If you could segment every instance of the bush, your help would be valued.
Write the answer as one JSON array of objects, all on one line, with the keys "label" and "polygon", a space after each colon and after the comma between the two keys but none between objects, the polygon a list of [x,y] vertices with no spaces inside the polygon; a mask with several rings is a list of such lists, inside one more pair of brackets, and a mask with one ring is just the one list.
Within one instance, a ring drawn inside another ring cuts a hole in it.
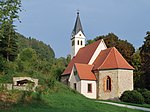
[{"label": "bush", "polygon": [[132,103],[143,104],[144,102],[144,96],[143,98],[142,94],[135,90],[131,90],[133,91],[125,91],[120,98],[121,101],[126,102]]},{"label": "bush", "polygon": [[147,89],[143,88],[144,89],[139,88],[135,89],[142,94],[142,93],[147,91]]},{"label": "bush", "polygon": [[22,96],[22,93],[20,91],[14,90],[11,91],[3,90],[4,91],[0,91],[0,109],[5,109],[11,107],[11,105],[19,103]]},{"label": "bush", "polygon": [[142,94],[144,98],[145,103],[150,104],[150,91],[146,90],[147,91],[142,92]]}]

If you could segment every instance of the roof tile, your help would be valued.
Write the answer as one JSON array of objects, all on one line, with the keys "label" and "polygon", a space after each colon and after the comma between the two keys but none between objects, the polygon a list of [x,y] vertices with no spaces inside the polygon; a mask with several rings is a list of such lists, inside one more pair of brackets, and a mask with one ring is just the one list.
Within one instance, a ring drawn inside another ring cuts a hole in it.
[{"label": "roof tile", "polygon": [[72,58],[72,59],[65,70],[62,75],[66,75],[70,74],[73,67],[75,63],[77,63],[88,64],[93,55],[96,50],[98,46],[102,40],[99,40],[82,48],[80,48],[80,49],[74,58]]},{"label": "roof tile", "polygon": [[133,70],[134,69],[123,57],[115,47],[111,47],[113,48],[109,48],[105,50],[102,50],[97,58],[93,64],[94,66],[94,70],[107,69],[117,69],[115,68],[120,69],[129,69]]},{"label": "roof tile", "polygon": [[77,70],[79,77],[81,80],[96,80],[96,78],[94,74],[92,73],[93,65],[83,64],[75,63],[75,66]]}]

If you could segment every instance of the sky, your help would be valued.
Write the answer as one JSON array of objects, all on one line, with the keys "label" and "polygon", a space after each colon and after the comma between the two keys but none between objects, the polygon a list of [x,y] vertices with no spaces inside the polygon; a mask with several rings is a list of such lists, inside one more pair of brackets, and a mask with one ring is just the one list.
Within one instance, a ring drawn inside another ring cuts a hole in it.
[{"label": "sky", "polygon": [[77,14],[76,15],[78,8],[80,11],[80,17],[84,33],[88,39],[93,39],[97,36],[106,35],[111,32],[117,35],[120,39],[127,40],[134,45],[136,49],[140,47],[143,43],[147,31],[150,31],[150,0],[22,0],[22,7],[23,11],[19,13],[21,23],[16,21],[15,24],[17,27],[17,31],[27,37],[32,37],[45,43],[50,45],[54,51],[57,58],[62,57],[66,57],[71,51],[71,43],[70,38],[72,30],[73,30]]}]

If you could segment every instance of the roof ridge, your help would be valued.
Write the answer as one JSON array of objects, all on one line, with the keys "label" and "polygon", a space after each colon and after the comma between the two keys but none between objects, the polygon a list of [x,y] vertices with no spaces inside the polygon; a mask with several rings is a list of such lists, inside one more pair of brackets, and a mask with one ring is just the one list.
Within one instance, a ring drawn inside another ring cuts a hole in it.
[{"label": "roof ridge", "polygon": [[118,68],[119,63],[118,65],[118,61],[116,56],[116,52],[117,52],[115,47],[113,47],[115,58],[115,59],[117,63],[116,62]]},{"label": "roof ridge", "polygon": [[[107,48],[110,49],[111,49],[107,56],[106,57],[103,62],[99,67],[98,69],[102,67],[101,66],[105,63],[111,52],[113,48],[112,46],[111,48]],[[108,49],[106,49],[106,50],[107,50]]]},{"label": "roof ridge", "polygon": [[118,68],[119,66],[119,60],[116,59],[117,58],[116,55],[119,54],[120,56],[127,65],[133,68],[125,59],[119,51],[114,47],[114,51],[116,52],[114,52],[116,61],[117,63],[116,62]]}]

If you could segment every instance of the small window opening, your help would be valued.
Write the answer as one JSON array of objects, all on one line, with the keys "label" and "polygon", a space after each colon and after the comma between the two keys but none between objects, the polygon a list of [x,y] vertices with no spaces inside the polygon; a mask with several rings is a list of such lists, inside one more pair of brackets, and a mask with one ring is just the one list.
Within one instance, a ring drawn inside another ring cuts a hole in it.
[{"label": "small window opening", "polygon": [[74,88],[76,91],[77,88],[76,83],[74,83]]},{"label": "small window opening", "polygon": [[78,43],[79,46],[79,39],[77,43]]},{"label": "small window opening", "polygon": [[86,89],[88,89],[88,93],[92,93],[92,84],[88,84],[88,88]]},{"label": "small window opening", "polygon": [[111,78],[109,77],[107,77],[106,82],[106,91],[111,91]]},{"label": "small window opening", "polygon": [[83,45],[83,42],[81,40],[81,45]]},{"label": "small window opening", "polygon": [[75,43],[74,39],[72,42],[72,45],[73,47]]}]

